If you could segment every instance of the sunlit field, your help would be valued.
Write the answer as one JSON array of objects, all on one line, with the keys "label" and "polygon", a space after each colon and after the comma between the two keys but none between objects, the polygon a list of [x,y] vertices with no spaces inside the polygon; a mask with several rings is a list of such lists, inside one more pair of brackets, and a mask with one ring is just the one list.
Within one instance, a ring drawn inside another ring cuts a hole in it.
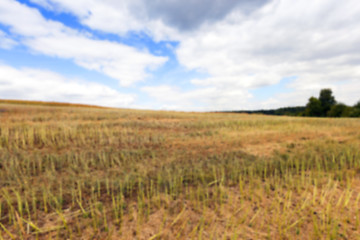
[{"label": "sunlit field", "polygon": [[55,104],[28,104],[1,102],[0,110],[0,239],[232,239],[360,239],[360,119],[334,119],[279,117],[256,115],[216,113],[186,113],[124,110]]}]

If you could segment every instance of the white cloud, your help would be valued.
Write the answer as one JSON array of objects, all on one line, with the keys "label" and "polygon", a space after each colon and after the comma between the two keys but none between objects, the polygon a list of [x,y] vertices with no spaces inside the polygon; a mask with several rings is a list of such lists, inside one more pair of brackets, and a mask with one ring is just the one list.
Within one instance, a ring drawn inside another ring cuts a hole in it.
[{"label": "white cloud", "polygon": [[35,39],[29,39],[24,41],[27,46],[36,51],[47,55],[73,59],[76,64],[85,68],[88,69],[102,72],[111,77],[119,80],[122,86],[128,86],[135,82],[143,80],[147,76],[146,69],[155,68],[165,62],[165,58],[159,57],[155,57],[149,54],[136,51],[132,48],[125,45],[122,45],[107,41],[103,41],[95,40],[76,35],[72,36],[60,34],[56,37],[50,36],[38,37]]},{"label": "white cloud", "polygon": [[101,1],[95,0],[79,0],[75,1],[71,0],[29,0],[32,2],[52,11],[70,13],[74,15],[78,18],[80,23],[93,29],[121,35],[125,35],[130,31],[141,31],[145,32],[151,36],[157,41],[168,39],[177,39],[179,35],[178,31],[165,23],[158,17],[150,17],[146,9],[147,2],[143,0],[122,0],[124,1],[110,0]]},{"label": "white cloud", "polygon": [[18,69],[5,65],[0,65],[0,96],[4,99],[38,100],[45,101],[51,101],[75,103],[91,104],[103,106],[118,107],[128,107],[132,105],[135,99],[134,95],[121,93],[105,85],[97,83],[91,83],[74,79],[68,79],[56,73],[44,70],[25,68]]},{"label": "white cloud", "polygon": [[0,30],[0,48],[6,49],[10,49],[14,46],[18,44],[13,40],[4,32]]},{"label": "white cloud", "polygon": [[251,97],[253,96],[246,91],[239,89],[223,88],[221,89],[213,87],[208,87],[187,91],[182,91],[181,89],[167,85],[162,85],[158,86],[147,86],[140,89],[159,102],[158,108],[163,109],[184,110],[201,111],[230,110],[234,109],[234,101],[237,105],[237,108],[244,106]]},{"label": "white cloud", "polygon": [[145,51],[140,51],[123,44],[95,39],[88,34],[79,32],[63,25],[62,23],[44,19],[38,10],[28,7],[13,0],[2,0],[0,7],[0,22],[10,27],[10,31],[21,36],[23,43],[35,52],[57,57],[71,59],[77,64],[87,69],[94,70],[105,74],[119,81],[121,85],[128,86],[134,83],[145,79],[149,68],[154,68],[163,64],[168,58],[154,56]]}]

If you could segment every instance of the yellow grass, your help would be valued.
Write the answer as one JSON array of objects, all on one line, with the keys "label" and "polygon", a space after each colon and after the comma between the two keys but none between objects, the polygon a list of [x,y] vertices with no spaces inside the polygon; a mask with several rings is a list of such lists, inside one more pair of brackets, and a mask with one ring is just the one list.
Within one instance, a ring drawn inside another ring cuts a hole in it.
[{"label": "yellow grass", "polygon": [[45,103],[1,102],[0,110],[0,239],[344,239],[360,239],[359,223],[360,177],[360,121],[356,119],[326,119],[279,117],[239,114],[162,112],[112,109]]}]

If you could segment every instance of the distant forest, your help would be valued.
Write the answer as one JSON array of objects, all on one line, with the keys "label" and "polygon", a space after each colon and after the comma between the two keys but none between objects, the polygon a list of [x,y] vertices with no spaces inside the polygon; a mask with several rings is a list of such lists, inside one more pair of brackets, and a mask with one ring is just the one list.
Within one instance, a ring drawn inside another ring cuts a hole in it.
[{"label": "distant forest", "polygon": [[331,89],[321,89],[320,93],[318,98],[314,97],[309,98],[308,102],[306,106],[286,107],[277,109],[267,110],[241,111],[229,111],[235,113],[263,114],[268,115],[277,115],[296,116],[319,117],[360,117],[360,101],[353,106],[348,106],[345,104],[336,101]]}]

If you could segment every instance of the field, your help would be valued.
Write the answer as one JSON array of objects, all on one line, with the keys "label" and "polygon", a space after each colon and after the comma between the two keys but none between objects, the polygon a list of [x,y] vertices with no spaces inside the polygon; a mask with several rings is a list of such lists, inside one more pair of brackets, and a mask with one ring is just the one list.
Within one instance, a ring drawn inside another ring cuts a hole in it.
[{"label": "field", "polygon": [[360,239],[360,119],[332,119],[279,117],[241,114],[160,112],[112,109],[42,103],[0,102],[0,239],[245,239]]}]

